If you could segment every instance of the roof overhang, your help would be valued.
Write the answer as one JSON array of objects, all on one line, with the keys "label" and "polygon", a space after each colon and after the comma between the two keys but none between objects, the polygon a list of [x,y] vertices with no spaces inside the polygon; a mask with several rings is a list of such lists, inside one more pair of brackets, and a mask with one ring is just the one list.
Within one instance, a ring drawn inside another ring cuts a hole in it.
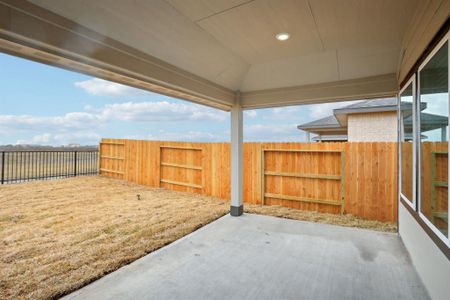
[{"label": "roof overhang", "polygon": [[310,139],[313,141],[346,141],[348,140],[348,136],[347,134],[344,134],[340,135],[322,135],[316,136]]},{"label": "roof overhang", "polygon": [[[425,113],[421,113],[421,128],[422,132],[425,132],[437,129],[441,129],[443,128],[445,129],[448,125],[448,117],[440,115]],[[412,119],[410,116],[405,119],[404,124],[404,128],[405,132],[412,132],[413,128]]]},{"label": "roof overhang", "polygon": [[[422,25],[425,31],[424,40],[429,41],[446,19],[438,10],[435,3],[425,5],[419,0],[405,0],[382,2],[368,1],[362,6],[328,0],[321,1],[227,0],[189,2],[178,0],[157,0],[128,3],[124,1],[88,0],[61,1],[55,0],[0,0],[0,50],[27,58],[117,82],[227,110],[237,102],[246,109],[394,96],[397,92],[400,80],[398,66],[404,74],[401,50],[413,42],[405,39],[414,26]],[[280,43],[274,39],[275,33],[282,31],[292,32],[290,41]],[[414,17],[418,10],[425,12],[428,22]],[[450,1],[442,0],[441,8],[447,8]],[[408,53],[408,60],[416,55]]]},{"label": "roof overhang", "polygon": [[330,125],[310,126],[305,126],[299,125],[298,124],[297,129],[316,134],[329,134],[327,135],[334,134],[346,134],[347,132],[347,127],[343,127],[338,125]]},{"label": "roof overhang", "polygon": [[303,129],[300,129],[314,134],[321,135],[343,135],[347,134],[347,129],[346,127],[342,127],[340,128],[332,129],[328,129],[320,128],[307,130]]}]

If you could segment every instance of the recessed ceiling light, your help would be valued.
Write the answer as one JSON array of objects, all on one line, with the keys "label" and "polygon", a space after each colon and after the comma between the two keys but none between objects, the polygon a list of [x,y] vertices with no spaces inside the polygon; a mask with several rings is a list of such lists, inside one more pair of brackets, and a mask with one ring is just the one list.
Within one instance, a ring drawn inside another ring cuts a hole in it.
[{"label": "recessed ceiling light", "polygon": [[276,34],[276,39],[280,41],[284,41],[289,39],[290,38],[290,34],[288,33],[283,32],[281,33]]}]

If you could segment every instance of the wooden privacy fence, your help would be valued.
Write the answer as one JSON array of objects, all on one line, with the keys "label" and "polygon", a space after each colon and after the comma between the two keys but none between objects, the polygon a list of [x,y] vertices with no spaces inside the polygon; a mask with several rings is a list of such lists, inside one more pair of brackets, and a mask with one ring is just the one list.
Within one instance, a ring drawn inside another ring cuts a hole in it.
[{"label": "wooden privacy fence", "polygon": [[[383,221],[397,221],[397,144],[393,142],[371,142],[367,143],[244,143],[243,190],[244,202],[256,204],[277,205],[300,209],[332,213],[348,213],[368,219]],[[100,145],[100,171],[102,175],[122,179],[144,185],[203,194],[225,199],[230,198],[230,143],[195,143],[107,139],[103,139]]]}]

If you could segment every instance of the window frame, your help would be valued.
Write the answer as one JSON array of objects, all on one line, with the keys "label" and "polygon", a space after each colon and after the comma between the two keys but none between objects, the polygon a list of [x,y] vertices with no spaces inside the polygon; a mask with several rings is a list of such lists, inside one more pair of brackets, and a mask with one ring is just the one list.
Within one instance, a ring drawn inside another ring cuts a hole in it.
[{"label": "window frame", "polygon": [[[415,74],[404,84],[398,95],[398,128],[399,158],[399,197],[405,201],[412,209],[417,210],[416,182],[417,148],[416,129],[417,131],[417,111],[416,113],[417,97],[416,77]],[[403,137],[404,133],[403,124],[403,118],[401,108],[401,96],[404,91],[408,88],[411,83],[412,85],[412,95],[413,99],[412,104],[412,139],[413,137],[412,144],[413,152],[412,159],[413,157],[412,172],[412,186],[413,184],[412,197],[414,199],[408,199],[402,192],[402,152],[402,148],[401,144]]]},{"label": "window frame", "polygon": [[[421,142],[420,143],[421,128],[420,113],[417,113],[416,116],[415,121],[417,121],[417,130],[413,134],[418,142],[416,147],[417,155],[417,164],[415,167],[416,171],[416,179],[415,183],[417,187],[415,196],[418,200],[418,204],[417,211],[420,218],[436,235],[438,237],[450,248],[450,223],[448,220],[447,237],[422,213],[421,208]],[[448,43],[448,61],[447,65],[448,77],[448,97],[449,105],[448,120],[450,120],[450,47],[450,43],[449,39],[450,35],[450,30],[442,38],[419,66],[416,73],[417,75],[417,103],[415,107],[416,112],[419,112],[421,94],[420,87],[420,73],[427,64],[444,45],[446,43]],[[450,155],[448,158],[448,177],[447,184],[450,180]],[[448,203],[448,214],[450,217],[450,206]],[[447,142],[450,150],[450,138]],[[450,199],[450,193],[449,191],[447,201]]]}]

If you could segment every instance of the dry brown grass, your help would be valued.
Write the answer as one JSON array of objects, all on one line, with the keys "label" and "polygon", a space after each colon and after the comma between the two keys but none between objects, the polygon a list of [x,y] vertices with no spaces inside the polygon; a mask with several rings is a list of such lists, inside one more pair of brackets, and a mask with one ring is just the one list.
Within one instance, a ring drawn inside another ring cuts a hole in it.
[{"label": "dry brown grass", "polygon": [[397,227],[395,223],[387,222],[382,222],[370,220],[365,220],[349,214],[344,215],[320,213],[311,211],[303,211],[295,209],[279,206],[244,205],[245,213],[250,213],[266,215],[296,220],[316,222],[351,227],[363,228],[368,229],[387,232],[397,232]]},{"label": "dry brown grass", "polygon": [[[0,186],[0,299],[10,299],[25,298],[31,299],[56,298],[76,289],[189,233],[227,213],[229,206],[229,202],[206,196],[151,188],[112,179],[95,176]],[[345,216],[308,212],[277,206],[246,205],[246,212],[294,219],[387,231],[395,231],[395,224],[367,221],[349,215]],[[139,193],[141,200],[136,199]]]},{"label": "dry brown grass", "polygon": [[[0,187],[0,299],[29,298],[27,299],[55,298],[80,287],[185,235],[227,213],[229,205],[223,201],[199,195],[149,188],[112,179],[97,177],[79,177],[72,179],[46,181],[4,186]],[[136,200],[139,193],[141,200]]]}]

